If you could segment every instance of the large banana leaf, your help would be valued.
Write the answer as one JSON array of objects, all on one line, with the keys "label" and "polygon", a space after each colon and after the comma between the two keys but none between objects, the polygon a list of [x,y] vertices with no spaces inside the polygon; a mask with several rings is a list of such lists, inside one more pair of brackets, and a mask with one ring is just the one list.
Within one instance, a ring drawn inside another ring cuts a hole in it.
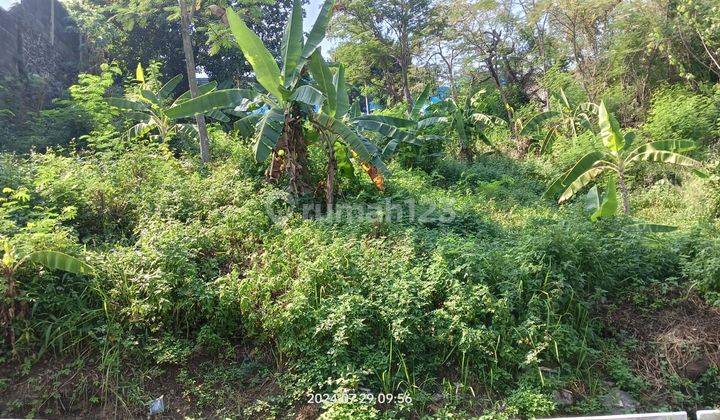
[{"label": "large banana leaf", "polygon": [[207,113],[207,116],[221,122],[226,122],[226,123],[230,121],[230,118],[225,114],[221,111],[217,110],[214,110]]},{"label": "large banana leaf", "polygon": [[606,218],[615,216],[617,213],[618,207],[617,186],[615,177],[611,177],[608,182],[607,189],[602,201],[599,205],[596,210],[591,216],[591,220],[595,221],[599,218]]},{"label": "large banana leaf", "polygon": [[183,76],[180,74],[174,77],[167,82],[162,87],[158,92],[157,95],[160,99],[164,100],[168,98],[183,79]]},{"label": "large banana leaf", "polygon": [[330,116],[334,116],[337,108],[337,94],[333,80],[333,75],[329,67],[322,56],[320,49],[316,49],[310,57],[309,66],[310,73],[317,84],[320,90],[325,96],[327,101],[323,106],[322,112]]},{"label": "large banana leaf", "polygon": [[548,120],[560,115],[560,113],[555,111],[545,111],[535,115],[525,124],[519,134],[523,136],[528,136],[535,132]]},{"label": "large banana leaf", "polygon": [[628,150],[633,144],[636,138],[636,132],[632,131],[628,131],[630,132],[625,133],[624,138],[625,143],[623,148],[624,150]]},{"label": "large banana leaf", "polygon": [[246,58],[254,70],[257,81],[270,93],[280,100],[284,99],[280,90],[282,83],[280,70],[274,58],[264,45],[261,39],[251,30],[247,26],[232,8],[227,8],[226,13],[229,25],[237,43]]},{"label": "large banana leaf", "polygon": [[333,79],[337,96],[336,105],[336,117],[341,117],[345,116],[348,112],[350,108],[349,98],[344,74],[345,74],[344,66],[340,64],[336,73],[335,74]]},{"label": "large banana leaf", "polygon": [[362,121],[357,124],[360,129],[368,131],[372,131],[377,133],[385,137],[390,138],[394,138],[401,141],[412,135],[409,132],[403,131],[396,127],[392,125],[386,124],[376,121],[367,121]]},{"label": "large banana leaf", "polygon": [[686,140],[663,140],[661,141],[657,141],[645,144],[638,147],[628,154],[626,159],[629,161],[633,160],[637,155],[655,151],[664,151],[681,153],[693,150],[698,146],[694,141]]},{"label": "large banana leaf", "polygon": [[325,100],[325,96],[319,91],[313,87],[308,85],[303,85],[294,90],[289,99],[295,101],[303,103],[312,106],[321,106]]},{"label": "large banana leaf", "polygon": [[426,105],[429,97],[430,91],[430,85],[426,85],[423,91],[414,102],[413,107],[409,115],[410,119],[414,120],[418,120],[420,113]]},{"label": "large banana leaf", "polygon": [[419,120],[417,124],[417,128],[420,129],[426,128],[440,123],[448,122],[448,118],[446,117],[430,117]]},{"label": "large banana leaf", "polygon": [[623,149],[625,146],[625,139],[618,122],[613,115],[609,114],[605,106],[604,102],[601,102],[598,113],[599,125],[601,130],[600,135],[603,141],[603,143],[607,148],[616,153]]},{"label": "large banana leaf", "polygon": [[675,164],[682,166],[697,167],[701,166],[699,162],[691,158],[677,153],[665,151],[647,151],[649,152],[640,153],[633,156],[632,161],[650,161],[654,162]]},{"label": "large banana leaf", "polygon": [[597,185],[595,185],[591,188],[590,188],[584,199],[584,205],[585,211],[592,214],[596,212],[600,207],[601,203],[600,196]]},{"label": "large banana leaf", "polygon": [[373,121],[382,123],[394,126],[400,128],[413,128],[416,126],[416,122],[411,120],[393,117],[380,115],[360,115],[352,121],[362,124],[366,121]]},{"label": "large banana leaf", "polygon": [[[211,82],[198,86],[198,95],[196,96],[201,96],[215,90],[217,86],[217,82],[212,80]],[[173,102],[173,106],[186,101],[192,98],[192,95],[190,89],[182,94]]]},{"label": "large banana leaf", "polygon": [[149,102],[155,105],[160,105],[160,100],[156,94],[149,90],[145,89],[141,91],[141,96]]},{"label": "large banana leaf", "polygon": [[258,136],[254,147],[255,157],[256,161],[260,163],[265,161],[275,147],[284,129],[284,120],[285,118],[283,109],[271,108],[262,118],[258,124],[257,134]]},{"label": "large banana leaf", "polygon": [[394,155],[397,148],[400,142],[400,140],[395,138],[392,138],[386,145],[383,149],[381,154],[383,159],[388,159]]},{"label": "large banana leaf", "polygon": [[74,274],[79,274],[94,275],[95,271],[94,268],[82,261],[76,258],[64,253],[56,251],[36,251],[26,256],[25,258],[30,261],[40,264],[49,269],[65,271]]},{"label": "large banana leaf", "polygon": [[110,105],[121,109],[137,111],[145,111],[148,109],[147,104],[140,102],[132,101],[124,98],[110,97],[111,98],[106,98],[106,102]]},{"label": "large banana leaf", "polygon": [[239,132],[241,136],[248,138],[254,136],[255,132],[256,125],[263,116],[258,114],[254,114],[242,118],[234,122],[233,127]]},{"label": "large banana leaf", "polygon": [[558,199],[558,203],[562,203],[570,199],[573,195],[579,191],[591,182],[607,169],[604,167],[593,167],[580,175],[572,181],[568,181],[569,183],[564,191]]},{"label": "large banana leaf", "polygon": [[204,114],[217,109],[230,108],[234,107],[240,104],[243,99],[249,99],[254,96],[254,92],[246,89],[229,89],[223,90],[213,91],[189,100],[180,103],[170,108],[166,111],[166,115],[172,119],[188,117],[198,114]]},{"label": "large banana leaf", "polygon": [[[343,142],[355,152],[361,161],[375,165],[377,162],[377,155],[372,152],[369,141],[363,139],[342,122],[329,115],[322,113],[317,113],[312,116],[317,124],[323,129],[329,131],[337,136],[339,140]],[[377,168],[386,173],[387,168],[382,165]]]},{"label": "large banana leaf", "polygon": [[315,51],[325,37],[328,24],[330,20],[335,1],[336,0],[326,0],[322,7],[314,24],[313,27],[308,35],[299,60],[297,66],[296,70],[299,74],[306,62]]},{"label": "large banana leaf", "polygon": [[293,0],[293,7],[284,32],[281,49],[283,58],[283,73],[285,87],[289,87],[289,83],[292,79],[302,52],[303,44],[303,29],[302,4],[302,0]]},{"label": "large banana leaf", "polygon": [[556,179],[545,192],[542,197],[546,199],[552,198],[565,191],[576,180],[588,171],[604,157],[604,153],[597,151],[587,154],[578,161],[573,168]]}]

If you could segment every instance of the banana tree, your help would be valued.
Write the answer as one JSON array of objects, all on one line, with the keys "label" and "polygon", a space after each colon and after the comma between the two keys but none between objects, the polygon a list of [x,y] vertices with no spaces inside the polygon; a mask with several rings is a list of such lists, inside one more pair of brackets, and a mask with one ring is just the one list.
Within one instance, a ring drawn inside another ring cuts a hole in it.
[{"label": "banana tree", "polygon": [[597,104],[590,102],[585,102],[577,104],[570,102],[566,95],[564,90],[561,88],[558,95],[555,96],[558,105],[556,111],[558,115],[559,122],[557,126],[563,131],[570,134],[573,139],[577,138],[579,132],[582,128],[594,132],[594,126],[591,120],[591,116],[596,114],[600,111]]},{"label": "banana tree", "polygon": [[[351,107],[344,75],[344,67],[340,63],[334,72],[325,61],[318,48],[309,59],[309,72],[313,79],[313,86],[321,92],[327,100],[323,102],[320,112],[309,113],[309,119],[324,140],[328,156],[325,191],[326,195],[326,202],[329,210],[333,209],[334,199],[334,182],[335,174],[338,168],[338,157],[336,151],[342,156],[344,167],[347,167],[349,154],[340,148],[348,147],[351,154],[360,160],[360,165],[379,189],[383,189],[384,175],[389,173],[381,158],[379,149],[371,142],[357,131],[355,126],[349,125],[351,115],[357,114],[357,102],[355,107]],[[368,152],[367,156],[361,156],[358,150]]]},{"label": "banana tree", "polygon": [[5,337],[8,344],[14,349],[16,340],[12,323],[19,317],[24,316],[25,308],[18,300],[18,291],[16,279],[16,274],[27,264],[36,264],[51,270],[59,270],[74,274],[94,275],[95,271],[91,266],[76,258],[61,252],[45,250],[31,252],[22,256],[17,254],[16,250],[6,238],[3,242],[3,256],[0,262],[0,274],[4,280],[2,286],[4,290],[3,299],[0,303],[0,321],[5,327]]},{"label": "banana tree", "polygon": [[[569,134],[574,141],[582,128],[594,132],[594,127],[591,121],[591,115],[598,113],[598,106],[592,102],[581,103],[577,105],[571,103],[562,88],[558,96],[554,96],[558,105],[547,111],[541,112],[534,115],[524,124],[520,130],[520,135],[530,138],[533,142],[539,146],[538,153],[543,154],[549,151],[555,139],[562,133]],[[543,129],[548,130],[543,133]]]},{"label": "banana tree", "polygon": [[[139,95],[123,98],[115,97],[107,98],[107,102],[112,106],[127,111],[127,116],[139,122],[129,129],[126,135],[130,138],[141,137],[152,132],[156,132],[151,137],[165,142],[175,135],[182,133],[192,138],[197,138],[198,134],[196,126],[192,124],[180,123],[178,118],[169,117],[167,112],[170,108],[186,101],[191,98],[190,90],[173,100],[172,93],[183,79],[182,75],[177,75],[164,84],[160,89],[154,91],[146,87],[141,66],[139,64],[137,72],[137,80],[141,82]],[[229,117],[219,110],[215,110],[206,114],[222,122],[230,121]],[[199,86],[199,92],[206,93],[214,91],[218,85],[214,82]]]},{"label": "banana tree", "polygon": [[[230,7],[220,16],[229,26],[239,47],[254,70],[256,81],[266,90],[256,98],[268,109],[254,126],[255,145],[254,152],[256,161],[264,162],[271,156],[271,162],[266,172],[269,179],[277,179],[283,170],[289,176],[291,193],[304,195],[312,190],[309,181],[307,154],[308,145],[304,137],[303,124],[309,121],[332,133],[354,151],[360,160],[367,164],[377,163],[379,157],[368,148],[367,144],[337,117],[338,89],[333,87],[333,74],[325,70],[320,63],[321,56],[318,47],[324,37],[334,4],[334,0],[325,1],[314,25],[307,37],[303,36],[301,0],[294,0],[293,7],[285,29],[281,48],[282,62],[280,67],[260,39]],[[235,107],[250,98],[246,89],[228,89],[211,92],[172,107],[167,114],[172,118],[178,118],[219,109]],[[257,117],[251,116],[235,125],[247,129]],[[305,76],[309,69],[315,80],[312,85]]]},{"label": "banana tree", "polygon": [[459,153],[461,158],[468,161],[472,160],[474,155],[473,144],[475,139],[479,138],[484,143],[491,148],[496,149],[484,132],[485,128],[496,125],[501,125],[506,123],[503,119],[482,113],[476,112],[476,105],[478,96],[484,94],[485,90],[480,90],[474,94],[468,95],[464,102],[464,106],[459,106],[452,98],[445,101],[432,105],[428,109],[428,114],[434,117],[440,117],[439,123],[449,123],[449,129],[457,135],[460,145]]},{"label": "banana tree", "polygon": [[414,145],[421,145],[423,141],[432,140],[435,136],[422,135],[422,131],[427,128],[446,120],[444,117],[431,116],[425,115],[424,110],[429,103],[430,86],[428,85],[413,103],[413,107],[406,112],[405,118],[368,114],[370,115],[360,115],[352,118],[351,123],[356,126],[359,131],[366,131],[375,132],[389,140],[382,151],[382,158],[390,158],[395,152],[401,143],[406,143]]},{"label": "banana tree", "polygon": [[644,161],[673,164],[691,167],[697,167],[701,164],[694,159],[680,154],[695,148],[695,143],[691,141],[680,140],[658,141],[648,143],[632,148],[635,136],[633,132],[623,133],[616,118],[607,112],[605,105],[601,103],[599,107],[598,114],[600,133],[605,149],[601,151],[594,151],[584,156],[568,171],[556,179],[542,196],[546,198],[558,198],[559,203],[565,202],[586,186],[605,173],[614,173],[617,177],[622,199],[622,205],[625,215],[630,213],[629,194],[627,186],[627,173],[637,164]]}]

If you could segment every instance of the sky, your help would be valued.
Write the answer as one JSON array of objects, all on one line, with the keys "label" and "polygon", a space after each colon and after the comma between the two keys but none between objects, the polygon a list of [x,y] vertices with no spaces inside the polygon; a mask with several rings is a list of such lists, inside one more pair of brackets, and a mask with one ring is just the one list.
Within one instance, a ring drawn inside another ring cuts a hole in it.
[{"label": "sky", "polygon": [[[324,0],[310,0],[308,4],[305,7],[306,16],[305,17],[303,26],[306,33],[309,32],[317,18],[317,17],[324,2]],[[335,43],[325,39],[320,45],[322,48],[323,56],[327,57],[330,50],[335,47]],[[0,0],[1,2],[7,0]]]},{"label": "sky", "polygon": [[13,5],[20,2],[18,1],[20,0],[0,0],[0,8],[7,10]]}]

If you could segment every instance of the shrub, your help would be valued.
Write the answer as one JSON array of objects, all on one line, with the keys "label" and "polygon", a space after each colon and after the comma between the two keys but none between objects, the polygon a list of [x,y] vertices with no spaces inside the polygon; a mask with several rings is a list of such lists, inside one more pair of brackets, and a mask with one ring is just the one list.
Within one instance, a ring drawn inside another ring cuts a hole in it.
[{"label": "shrub", "polygon": [[720,240],[716,239],[705,239],[698,242],[695,248],[695,253],[691,254],[685,261],[683,265],[683,273],[693,282],[693,286],[702,293],[710,304],[716,306],[720,306]]},{"label": "shrub", "polygon": [[711,97],[701,93],[693,92],[682,86],[676,85],[664,88],[654,93],[648,119],[643,126],[643,131],[653,140],[690,140],[707,142],[717,139],[718,133],[717,121],[720,116],[720,109]]}]

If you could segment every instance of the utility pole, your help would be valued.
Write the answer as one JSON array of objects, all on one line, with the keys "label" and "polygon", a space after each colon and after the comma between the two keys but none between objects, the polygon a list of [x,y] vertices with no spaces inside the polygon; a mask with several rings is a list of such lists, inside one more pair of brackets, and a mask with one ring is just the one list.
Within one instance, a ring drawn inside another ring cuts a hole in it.
[{"label": "utility pole", "polygon": [[[191,16],[192,12],[188,10],[185,0],[178,0],[181,13],[181,30],[183,45],[183,51],[185,57],[189,88],[191,93],[191,97],[194,98],[198,96],[198,87],[195,73],[196,71],[192,44],[190,36],[190,30],[192,18]],[[198,114],[195,116],[200,140],[200,152],[202,163],[210,163],[210,155],[209,140],[204,115]]]}]

